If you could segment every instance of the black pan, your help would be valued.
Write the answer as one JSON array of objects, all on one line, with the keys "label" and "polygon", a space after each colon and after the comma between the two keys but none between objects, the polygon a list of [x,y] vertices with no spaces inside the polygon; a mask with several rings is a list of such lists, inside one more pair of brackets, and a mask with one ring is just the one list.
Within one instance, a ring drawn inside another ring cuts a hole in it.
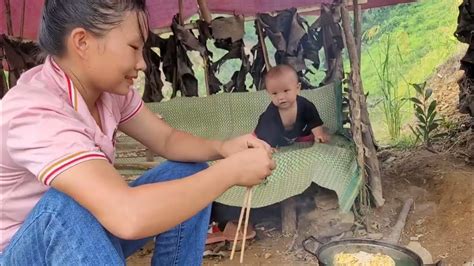
[{"label": "black pan", "polygon": [[[331,266],[335,255],[342,252],[355,253],[362,251],[369,253],[380,253],[391,257],[395,262],[397,266],[419,266],[428,265],[423,263],[422,259],[414,252],[406,248],[380,241],[363,239],[351,239],[335,241],[323,244],[314,237],[312,236],[303,241],[303,246],[306,251],[314,256],[318,259],[319,265],[326,265]],[[441,265],[441,263],[431,264],[429,265]]]}]

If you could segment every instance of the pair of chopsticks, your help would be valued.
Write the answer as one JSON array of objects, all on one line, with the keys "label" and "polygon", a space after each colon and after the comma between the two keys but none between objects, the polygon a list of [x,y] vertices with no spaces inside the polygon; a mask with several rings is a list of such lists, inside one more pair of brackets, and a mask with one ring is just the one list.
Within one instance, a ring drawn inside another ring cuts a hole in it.
[{"label": "pair of chopsticks", "polygon": [[239,234],[241,231],[242,222],[244,217],[244,212],[245,214],[245,222],[243,230],[243,234],[241,250],[240,259],[240,263],[243,263],[243,260],[247,235],[247,231],[250,213],[251,204],[252,196],[252,187],[248,187],[246,191],[238,223],[237,230],[235,236],[231,253],[230,260],[234,260],[233,259],[236,249],[237,242]]}]

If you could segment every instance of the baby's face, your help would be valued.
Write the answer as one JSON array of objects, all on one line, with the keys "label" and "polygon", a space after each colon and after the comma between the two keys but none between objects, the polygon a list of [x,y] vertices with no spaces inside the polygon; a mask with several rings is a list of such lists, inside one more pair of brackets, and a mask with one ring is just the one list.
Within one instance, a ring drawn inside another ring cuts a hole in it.
[{"label": "baby's face", "polygon": [[267,92],[270,96],[272,103],[280,109],[288,109],[294,106],[298,94],[300,90],[300,84],[295,74],[289,73],[284,73],[279,76],[274,78],[270,78],[266,80],[266,88]]}]

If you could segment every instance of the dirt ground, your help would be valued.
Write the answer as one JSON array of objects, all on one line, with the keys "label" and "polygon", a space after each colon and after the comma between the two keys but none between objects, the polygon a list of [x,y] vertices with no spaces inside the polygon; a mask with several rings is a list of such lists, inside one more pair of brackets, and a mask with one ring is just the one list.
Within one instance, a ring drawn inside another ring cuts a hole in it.
[{"label": "dirt ground", "polygon": [[410,197],[414,198],[415,202],[414,207],[410,213],[402,237],[402,243],[407,244],[411,237],[418,238],[420,243],[432,254],[434,260],[442,259],[449,265],[461,265],[474,257],[474,166],[466,164],[463,158],[456,158],[453,154],[447,153],[435,154],[423,149],[412,152],[394,152],[391,158],[398,158],[393,163],[384,165],[384,190],[387,203],[381,208],[374,211],[373,220],[383,225],[383,218],[390,218],[392,225],[403,203],[403,199]]},{"label": "dirt ground", "polygon": [[[431,253],[434,261],[441,259],[449,265],[460,265],[474,258],[474,166],[467,164],[463,158],[458,158],[455,154],[442,152],[437,154],[423,149],[412,151],[384,151],[382,154],[386,162],[382,163],[384,176],[384,194],[386,201],[385,205],[379,209],[375,209],[368,219],[369,229],[374,233],[382,233],[387,237],[396,220],[404,199],[411,197],[416,201],[408,216],[407,222],[402,237],[401,244],[408,244],[411,238],[417,238],[421,245]],[[300,249],[289,252],[288,247],[294,240],[290,237],[286,238],[276,231],[266,233],[259,233],[260,239],[252,242],[245,254],[245,265],[303,265],[316,263],[310,256]],[[152,245],[148,245],[144,250],[128,259],[127,266],[149,265],[150,261]],[[206,258],[204,265],[231,265],[239,263],[229,261],[229,251],[224,251],[224,257]]]}]

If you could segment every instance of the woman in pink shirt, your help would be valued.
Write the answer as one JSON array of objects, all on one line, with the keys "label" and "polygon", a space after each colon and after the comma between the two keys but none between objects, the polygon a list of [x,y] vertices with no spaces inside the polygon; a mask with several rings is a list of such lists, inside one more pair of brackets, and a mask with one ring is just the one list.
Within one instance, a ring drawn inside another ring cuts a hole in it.
[{"label": "woman in pink shirt", "polygon": [[[275,167],[268,144],[248,135],[224,142],[202,139],[172,128],[146,108],[137,92],[131,86],[138,73],[146,68],[142,53],[148,30],[144,0],[46,0],[40,28],[39,43],[48,56],[43,64],[23,74],[17,85],[8,92],[1,102],[0,110],[1,114],[0,204],[0,265],[7,265],[124,265],[126,257],[135,252],[151,238],[156,237],[152,265],[200,265],[209,221],[209,204],[222,193],[234,185],[253,186],[263,181]],[[115,135],[117,129],[138,140],[154,152],[170,160],[146,173],[131,184],[127,184],[113,167]],[[223,159],[209,167],[203,161]]]}]

